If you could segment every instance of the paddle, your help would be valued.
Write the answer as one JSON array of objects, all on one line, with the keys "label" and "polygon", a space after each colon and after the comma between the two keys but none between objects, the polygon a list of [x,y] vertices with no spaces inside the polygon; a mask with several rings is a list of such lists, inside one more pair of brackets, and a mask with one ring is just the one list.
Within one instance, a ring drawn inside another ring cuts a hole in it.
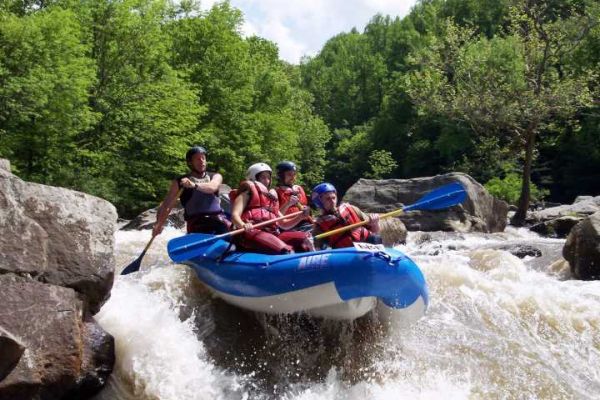
[{"label": "paddle", "polygon": [[[140,268],[142,260],[147,251],[150,247],[153,241],[157,235],[153,234],[150,240],[145,247],[139,257],[126,267],[122,270],[121,275],[126,275],[135,272],[137,272]],[[177,200],[180,196],[184,188],[180,188],[177,195],[170,205],[161,221],[157,221],[157,223],[164,224],[164,223],[169,215]]]},{"label": "paddle", "polygon": [[[419,210],[435,210],[447,208],[456,205],[460,204],[465,200],[466,192],[462,185],[456,182],[442,186],[428,193],[413,204],[409,205],[397,210],[380,215],[380,219],[397,216],[408,211]],[[362,226],[368,224],[369,220],[366,220],[330,231],[314,236],[314,239],[320,239]]]},{"label": "paddle", "polygon": [[[200,247],[206,246],[217,241],[218,240],[238,235],[244,232],[244,227],[236,230],[222,234],[213,236],[209,238],[198,241],[193,235],[188,235],[172,239],[169,243],[169,255],[174,262],[178,262],[187,260],[197,255],[198,251],[196,250]],[[253,225],[254,228],[258,228],[269,225],[287,218],[294,217],[303,213],[303,211],[298,211],[293,213],[266,221],[261,222]]]}]

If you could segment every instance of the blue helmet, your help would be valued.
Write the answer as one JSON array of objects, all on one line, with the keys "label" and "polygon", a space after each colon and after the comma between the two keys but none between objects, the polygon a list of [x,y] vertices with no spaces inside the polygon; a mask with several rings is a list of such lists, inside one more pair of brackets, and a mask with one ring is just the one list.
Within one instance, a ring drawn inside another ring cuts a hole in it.
[{"label": "blue helmet", "polygon": [[320,200],[320,196],[325,193],[332,192],[337,192],[336,188],[331,184],[329,183],[324,182],[324,183],[319,184],[313,188],[311,196],[312,201],[318,208],[322,209],[324,208],[322,203]]}]

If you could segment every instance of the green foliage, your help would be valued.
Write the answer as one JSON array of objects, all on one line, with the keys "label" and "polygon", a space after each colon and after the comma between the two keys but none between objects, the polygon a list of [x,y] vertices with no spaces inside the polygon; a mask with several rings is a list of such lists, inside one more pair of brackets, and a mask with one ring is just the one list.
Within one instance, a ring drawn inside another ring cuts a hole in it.
[{"label": "green foliage", "polygon": [[393,158],[390,152],[386,150],[374,150],[369,156],[368,163],[370,168],[370,172],[366,173],[366,178],[378,179],[382,179],[388,175],[398,166],[396,162]]},{"label": "green foliage", "polygon": [[[326,178],[343,192],[360,177],[421,176],[457,170],[469,173],[511,202],[523,179],[551,185],[555,197],[600,193],[598,142],[600,111],[597,106],[599,78],[600,8],[597,2],[585,0],[527,2],[523,0],[423,0],[404,18],[375,15],[361,34],[355,30],[332,37],[317,56],[305,59],[298,67],[279,60],[277,45],[260,37],[242,37],[243,15],[228,2],[216,3],[209,11],[201,11],[199,0],[0,0],[0,157],[7,157],[23,179],[79,189],[111,200],[125,217],[159,203],[171,178],[187,171],[183,156],[188,146],[198,143],[209,148],[209,167],[223,173],[226,182],[235,186],[250,163],[263,161],[274,164],[288,158],[300,165],[300,180],[309,187]],[[524,166],[521,178],[503,168],[504,164]],[[541,194],[532,184],[532,197]]]},{"label": "green foliage", "polygon": [[[576,112],[592,103],[588,87],[589,77],[585,74],[575,74],[555,68],[565,53],[577,46],[581,38],[574,35],[572,27],[576,22],[583,23],[582,17],[575,13],[564,20],[553,20],[547,16],[553,5],[548,2],[540,2],[533,5],[517,1],[510,14],[511,27],[507,36],[488,38],[475,36],[471,28],[462,28],[449,21],[445,25],[446,35],[415,55],[414,62],[420,66],[405,79],[408,92],[423,114],[441,115],[454,121],[458,124],[465,124],[476,133],[478,138],[491,137],[523,152],[523,184],[516,220],[524,220],[531,193],[529,182],[536,149],[536,141],[541,131],[553,128],[557,117],[567,121],[575,120]],[[560,43],[560,39],[568,39],[568,43]]]},{"label": "green foliage", "polygon": [[386,67],[381,55],[374,53],[367,38],[355,32],[341,34],[329,40],[321,51],[319,55],[312,59],[305,61],[302,65],[304,85],[314,96],[315,109],[332,129],[350,127],[366,123],[378,112],[383,95],[382,88],[383,81],[386,75]]},{"label": "green foliage", "polygon": [[[518,173],[512,172],[508,172],[503,178],[495,177],[488,181],[484,186],[492,195],[507,202],[507,203],[515,205],[518,201],[521,193],[522,179]],[[540,201],[549,194],[549,190],[538,188],[535,184],[531,183],[531,201]]]},{"label": "green foliage", "polygon": [[60,181],[70,167],[73,160],[69,157],[76,149],[76,135],[94,124],[98,116],[88,106],[88,92],[95,81],[93,62],[87,55],[89,48],[81,42],[82,29],[75,15],[68,10],[51,9],[20,17],[10,14],[0,14],[0,156],[11,158],[15,168],[24,178],[46,183]]}]

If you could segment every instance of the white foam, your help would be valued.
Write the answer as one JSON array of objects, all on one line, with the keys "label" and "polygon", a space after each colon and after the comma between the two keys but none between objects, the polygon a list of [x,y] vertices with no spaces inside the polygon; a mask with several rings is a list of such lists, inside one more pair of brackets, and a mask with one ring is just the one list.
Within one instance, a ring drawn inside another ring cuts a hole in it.
[{"label": "white foam", "polygon": [[[336,370],[344,366],[333,365],[324,382],[308,381],[287,385],[283,370],[278,382],[277,397],[290,400],[335,399],[468,399],[473,398],[594,399],[600,391],[600,282],[560,280],[548,265],[549,271],[531,269],[529,264],[505,251],[490,249],[489,245],[511,243],[542,243],[556,246],[565,241],[540,238],[526,230],[508,229],[505,233],[489,235],[464,234],[420,244],[410,242],[399,248],[412,257],[423,271],[430,288],[430,303],[427,315],[408,329],[390,329],[382,337],[364,338],[374,342],[372,355],[363,357],[364,367],[375,372],[349,382]],[[103,399],[213,399],[276,398],[254,385],[251,377],[229,375],[213,364],[191,322],[179,320],[181,307],[194,292],[190,290],[191,272],[169,262],[165,247],[168,238],[180,235],[181,231],[167,229],[157,239],[145,258],[141,272],[118,278],[109,301],[97,316],[102,326],[117,338],[117,366],[109,388],[103,392]],[[131,259],[137,256],[150,237],[150,231],[117,233],[118,257]],[[289,339],[273,346],[302,346]],[[318,354],[305,353],[306,359],[319,359]],[[318,352],[335,352],[335,349],[319,348]],[[304,350],[299,348],[289,353],[302,355]]]},{"label": "white foam", "polygon": [[[185,271],[175,269],[159,268],[151,271],[140,280],[135,274],[117,279],[110,299],[96,316],[99,323],[115,337],[117,359],[112,379],[118,381],[111,384],[120,391],[119,398],[129,397],[167,400],[204,399],[213,399],[222,398],[223,390],[235,384],[235,377],[227,377],[224,373],[213,366],[207,358],[203,345],[196,337],[190,320],[180,321],[177,310],[177,305],[184,290],[181,279],[186,276]],[[159,288],[152,285],[159,281],[163,283]],[[103,398],[111,398],[109,390]]]}]

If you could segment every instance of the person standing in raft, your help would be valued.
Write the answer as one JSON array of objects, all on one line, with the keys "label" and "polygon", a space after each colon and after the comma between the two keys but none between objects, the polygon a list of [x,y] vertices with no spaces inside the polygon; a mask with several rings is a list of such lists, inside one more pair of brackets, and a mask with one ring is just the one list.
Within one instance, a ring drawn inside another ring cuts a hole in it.
[{"label": "person standing in raft", "polygon": [[370,221],[366,226],[362,226],[320,239],[315,240],[315,246],[318,250],[328,245],[332,248],[352,247],[354,242],[365,242],[373,244],[381,244],[382,240],[379,234],[379,214],[373,214],[367,215],[357,207],[343,202],[337,205],[337,190],[331,183],[322,183],[314,187],[311,198],[314,204],[321,210],[321,214],[316,219],[313,231],[313,236],[356,223],[364,221]]},{"label": "person standing in raft", "polygon": [[284,254],[294,252],[312,251],[313,247],[309,233],[297,231],[284,231],[280,229],[288,229],[296,225],[309,214],[310,210],[306,208],[304,213],[260,228],[254,228],[253,224],[273,219],[282,216],[279,210],[279,204],[276,192],[270,188],[272,171],[268,164],[262,163],[256,163],[249,167],[246,174],[246,180],[242,182],[237,190],[230,192],[230,196],[232,203],[232,221],[235,228],[244,228],[245,232],[240,235],[236,243],[244,249],[269,254]]},{"label": "person standing in raft", "polygon": [[[278,184],[275,189],[277,193],[278,199],[280,205],[280,212],[284,215],[290,214],[301,210],[308,207],[308,199],[302,186],[295,184],[297,170],[297,166],[292,161],[281,161],[276,167]],[[313,221],[312,216],[308,215],[303,218],[294,226],[289,230],[296,230],[306,232],[312,231],[313,225]]]},{"label": "person standing in raft", "polygon": [[206,150],[200,146],[193,146],[186,152],[186,161],[190,172],[173,180],[168,193],[157,213],[157,221],[153,228],[153,235],[158,235],[163,231],[163,224],[158,221],[166,221],[166,215],[175,201],[180,190],[182,190],[180,197],[181,202],[184,208],[184,218],[186,222],[188,233],[197,233],[220,234],[228,232],[231,224],[227,219],[220,204],[219,188],[223,180],[222,176],[218,173],[207,172]]}]

